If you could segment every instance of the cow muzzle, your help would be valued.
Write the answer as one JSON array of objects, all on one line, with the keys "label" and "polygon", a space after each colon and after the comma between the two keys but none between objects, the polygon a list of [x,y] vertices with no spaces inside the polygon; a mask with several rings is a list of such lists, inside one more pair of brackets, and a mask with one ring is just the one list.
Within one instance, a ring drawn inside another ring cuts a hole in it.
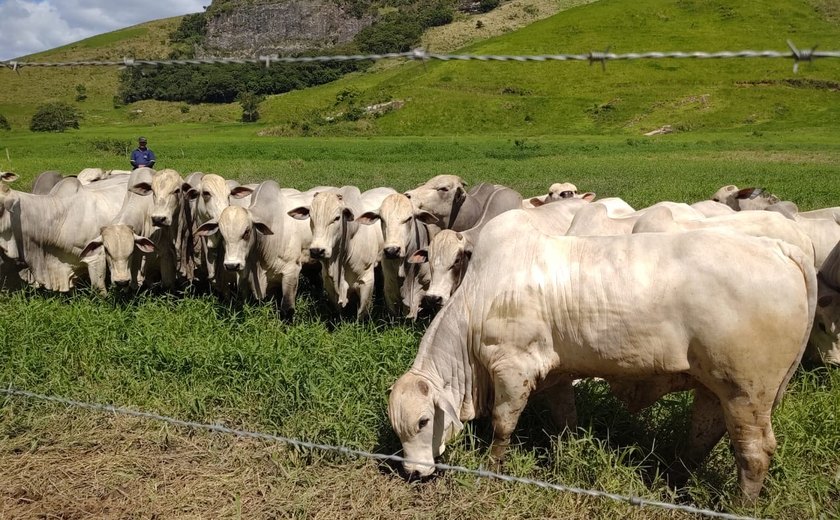
[{"label": "cow muzzle", "polygon": [[429,310],[435,311],[439,309],[444,303],[442,295],[427,294],[423,296],[421,303],[423,307]]},{"label": "cow muzzle", "polygon": [[157,227],[168,226],[171,224],[170,218],[166,216],[155,215],[151,217],[153,225]]},{"label": "cow muzzle", "polygon": [[396,259],[400,258],[401,248],[394,246],[390,246],[383,249],[384,256],[389,259]]},{"label": "cow muzzle", "polygon": [[326,250],[323,248],[317,247],[313,247],[309,249],[310,256],[311,258],[320,260],[323,259],[327,259]]},{"label": "cow muzzle", "polygon": [[225,261],[224,266],[227,271],[235,272],[238,271],[242,271],[243,267],[242,263],[240,262],[226,262]]}]

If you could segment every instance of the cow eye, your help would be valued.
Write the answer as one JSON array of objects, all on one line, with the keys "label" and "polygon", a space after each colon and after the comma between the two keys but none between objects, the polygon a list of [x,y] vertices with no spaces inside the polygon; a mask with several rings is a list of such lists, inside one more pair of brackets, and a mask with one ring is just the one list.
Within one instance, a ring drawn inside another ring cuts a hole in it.
[{"label": "cow eye", "polygon": [[429,422],[429,419],[427,418],[421,418],[418,423],[418,427],[419,429],[423,429]]},{"label": "cow eye", "polygon": [[719,202],[719,199],[716,197],[715,196],[712,200],[716,202]]},{"label": "cow eye", "polygon": [[206,191],[203,191],[202,193],[202,197],[206,200],[210,199],[211,197],[211,193]]},{"label": "cow eye", "polygon": [[180,188],[176,188],[173,193],[177,195],[178,194],[180,194]]},{"label": "cow eye", "polygon": [[444,186],[445,187],[438,187],[437,190],[444,193],[449,191],[449,188]]},{"label": "cow eye", "polygon": [[333,222],[336,222],[340,220],[341,216],[339,215],[334,218]]},{"label": "cow eye", "polygon": [[244,240],[248,240],[250,236],[251,231],[250,228],[248,229],[246,229],[242,236],[242,237]]},{"label": "cow eye", "polygon": [[406,224],[410,222],[411,221],[413,217],[412,216],[408,216],[402,223],[402,224]]}]

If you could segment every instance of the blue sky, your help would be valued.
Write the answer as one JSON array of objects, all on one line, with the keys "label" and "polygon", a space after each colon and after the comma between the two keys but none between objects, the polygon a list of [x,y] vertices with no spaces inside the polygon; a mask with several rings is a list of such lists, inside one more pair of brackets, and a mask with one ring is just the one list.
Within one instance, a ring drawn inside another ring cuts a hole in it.
[{"label": "blue sky", "polygon": [[155,19],[204,11],[202,6],[211,4],[211,0],[142,0],[138,1],[110,0],[0,0],[0,60],[6,60],[52,48],[95,35]]}]

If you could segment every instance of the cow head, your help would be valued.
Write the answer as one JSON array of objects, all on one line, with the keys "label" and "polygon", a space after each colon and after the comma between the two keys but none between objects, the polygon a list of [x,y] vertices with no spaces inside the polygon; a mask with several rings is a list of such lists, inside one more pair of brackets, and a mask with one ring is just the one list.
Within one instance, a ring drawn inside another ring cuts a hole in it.
[{"label": "cow head", "polygon": [[405,195],[409,198],[416,209],[427,211],[441,220],[447,220],[453,211],[453,207],[461,203],[466,196],[466,184],[460,177],[453,175],[438,175],[417,188],[406,192]]},{"label": "cow head", "polygon": [[309,251],[310,257],[315,260],[327,260],[331,258],[334,252],[338,247],[342,238],[345,224],[354,221],[355,216],[352,210],[345,205],[342,195],[334,192],[318,192],[314,196],[310,207],[300,207],[289,211],[287,215],[300,220],[310,219],[310,227],[312,231],[312,239]]},{"label": "cow head", "polygon": [[0,172],[0,181],[8,183],[16,181],[18,177],[15,173],[9,172]]},{"label": "cow head", "polygon": [[391,424],[402,445],[405,458],[409,461],[402,464],[409,475],[421,477],[434,473],[434,458],[444,453],[446,443],[463,428],[453,399],[437,388],[426,378],[410,371],[394,383],[389,399],[388,413]]},{"label": "cow head", "polygon": [[0,250],[8,259],[20,259],[20,253],[14,231],[12,214],[19,203],[19,199],[16,193],[4,182],[0,182]]},{"label": "cow head", "polygon": [[356,219],[358,223],[369,225],[379,221],[382,229],[384,239],[383,246],[383,256],[390,259],[403,259],[407,254],[406,249],[410,243],[414,232],[415,218],[424,222],[436,223],[437,219],[426,211],[415,212],[410,200],[403,194],[396,193],[388,196],[384,199],[378,212],[370,211],[363,214]]},{"label": "cow head", "polygon": [[154,173],[151,185],[146,182],[141,182],[129,187],[129,191],[142,196],[153,195],[154,200],[151,218],[153,225],[157,227],[164,227],[172,225],[173,221],[181,206],[182,200],[182,189],[189,190],[190,186],[185,183],[177,171],[170,169],[165,169]]},{"label": "cow head", "polygon": [[814,322],[809,341],[813,355],[828,364],[840,365],[840,292],[822,281],[820,276],[817,303]]},{"label": "cow head", "polygon": [[462,233],[449,230],[443,230],[432,239],[427,250],[418,250],[407,260],[411,263],[429,262],[431,281],[428,290],[423,298],[423,306],[430,310],[436,310],[445,304],[449,298],[459,286],[467,269],[472,253],[472,247]]},{"label": "cow head", "polygon": [[253,249],[256,242],[256,233],[267,235],[273,235],[272,230],[262,222],[255,220],[248,209],[236,206],[227,206],[222,212],[218,221],[210,221],[200,226],[196,232],[196,236],[210,236],[219,233],[224,244],[225,248],[224,266],[226,270],[239,272],[245,269],[248,256]]},{"label": "cow head", "polygon": [[104,252],[112,283],[121,286],[126,286],[131,280],[131,260],[135,250],[143,253],[150,253],[155,251],[155,244],[148,238],[137,235],[130,226],[119,224],[102,227],[100,236],[88,243],[79,256],[84,259]]}]

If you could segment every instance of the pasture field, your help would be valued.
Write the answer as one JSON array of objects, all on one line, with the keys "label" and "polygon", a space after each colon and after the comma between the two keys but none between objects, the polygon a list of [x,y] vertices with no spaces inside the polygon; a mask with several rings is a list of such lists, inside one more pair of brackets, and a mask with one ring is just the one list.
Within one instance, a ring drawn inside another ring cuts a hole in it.
[{"label": "pasture field", "polygon": [[[269,305],[231,305],[188,289],[183,295],[97,296],[83,289],[67,296],[30,291],[0,296],[0,384],[87,401],[111,403],[178,417],[393,454],[400,448],[386,417],[386,388],[409,367],[426,324],[387,319],[380,301],[366,323],[332,320],[322,298],[304,283],[293,323],[277,322]],[[798,203],[803,210],[840,203],[840,143],[836,130],[692,133],[643,138],[622,136],[522,137],[277,138],[256,136],[261,126],[174,126],[85,129],[65,134],[39,135],[13,131],[0,136],[0,169],[19,172],[18,188],[27,188],[40,170],[57,169],[69,175],[84,167],[126,168],[126,156],[114,142],[133,147],[137,134],[147,135],[161,167],[218,173],[245,181],[274,178],[282,185],[304,189],[317,184],[411,187],[438,173],[457,173],[471,183],[490,181],[509,185],[527,195],[543,194],[552,181],[570,181],[601,196],[620,196],[638,208],[660,200],[693,201],[707,197],[723,184],[759,185]],[[518,518],[680,518],[688,516],[451,474],[427,483],[406,483],[389,466],[222,436],[6,397],[0,407],[0,517],[125,518],[411,517]],[[809,365],[799,370],[773,420],[779,444],[761,500],[753,507],[738,506],[734,461],[726,440],[718,445],[707,463],[680,493],[667,489],[660,475],[685,435],[690,395],[673,394],[637,416],[630,416],[599,383],[583,383],[577,394],[581,429],[561,438],[538,408],[529,409],[521,421],[505,472],[559,483],[775,518],[840,517],[840,371]],[[487,463],[489,420],[471,422],[444,457],[445,462],[473,467]]]}]

